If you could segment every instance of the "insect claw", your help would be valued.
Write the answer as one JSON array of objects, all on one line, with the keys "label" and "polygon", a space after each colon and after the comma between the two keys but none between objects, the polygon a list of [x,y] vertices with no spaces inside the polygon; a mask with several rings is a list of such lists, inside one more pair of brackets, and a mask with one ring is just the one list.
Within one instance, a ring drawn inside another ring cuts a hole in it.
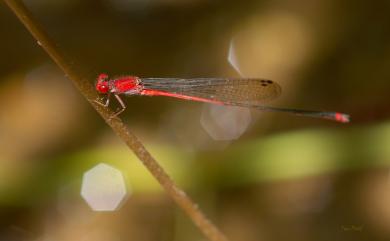
[{"label": "insect claw", "polygon": [[98,104],[99,104],[99,105],[104,107],[108,107],[110,100],[109,102],[109,97],[106,98],[108,99],[104,102],[101,102],[105,99],[103,97],[99,98],[99,97],[93,101]]},{"label": "insect claw", "polygon": [[115,113],[109,117],[109,120],[116,119],[118,119],[119,121],[119,116],[118,118],[119,114],[123,111],[119,111]]}]

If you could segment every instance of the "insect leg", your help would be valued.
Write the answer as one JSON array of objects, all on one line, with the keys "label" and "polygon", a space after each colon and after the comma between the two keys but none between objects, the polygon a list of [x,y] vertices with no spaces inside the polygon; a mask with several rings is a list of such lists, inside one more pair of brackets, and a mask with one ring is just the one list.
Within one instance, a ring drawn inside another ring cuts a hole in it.
[{"label": "insect leg", "polygon": [[109,103],[110,103],[110,99],[111,93],[108,93],[107,98],[105,102],[106,103],[102,103],[99,99],[93,101],[96,103],[99,104],[99,105],[104,107],[108,107]]},{"label": "insect leg", "polygon": [[114,118],[116,117],[123,112],[126,108],[126,106],[123,101],[119,96],[120,95],[115,94],[114,95],[118,102],[121,106],[121,109],[113,114],[110,118]]}]

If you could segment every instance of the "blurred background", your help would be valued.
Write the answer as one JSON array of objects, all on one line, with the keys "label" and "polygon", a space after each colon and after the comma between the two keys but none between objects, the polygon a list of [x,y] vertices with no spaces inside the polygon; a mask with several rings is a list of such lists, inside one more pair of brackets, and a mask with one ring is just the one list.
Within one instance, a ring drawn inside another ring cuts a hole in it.
[{"label": "blurred background", "polygon": [[[98,74],[104,72],[111,76],[132,75],[143,77],[261,77],[274,80],[282,86],[282,96],[269,104],[273,106],[346,112],[352,116],[352,122],[347,124],[275,113],[263,113],[246,109],[220,107],[161,97],[137,97],[125,98],[128,108],[122,116],[125,121],[177,183],[190,195],[231,240],[253,241],[258,240],[390,240],[390,116],[390,2],[386,0],[370,1],[335,0],[239,1],[175,0],[56,0],[25,0],[26,4],[61,48],[79,69],[83,70],[93,83]],[[0,179],[0,240],[66,241],[71,240],[96,241],[105,240],[206,240],[199,231],[168,197],[126,146],[117,138],[5,5],[1,2],[0,7]]]}]

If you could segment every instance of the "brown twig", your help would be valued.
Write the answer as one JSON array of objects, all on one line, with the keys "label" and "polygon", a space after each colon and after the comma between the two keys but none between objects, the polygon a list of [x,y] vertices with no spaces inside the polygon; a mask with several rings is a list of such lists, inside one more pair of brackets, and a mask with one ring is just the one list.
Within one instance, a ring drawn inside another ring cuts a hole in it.
[{"label": "brown twig", "polygon": [[3,0],[15,14],[37,41],[37,42],[49,55],[58,66],[63,70],[66,75],[73,83],[113,130],[127,145],[135,154],[158,181],[171,197],[187,214],[209,240],[218,241],[226,241],[227,239],[209,220],[198,207],[173,181],[146,149],[142,143],[138,139],[119,118],[109,118],[113,114],[110,110],[95,103],[97,95],[90,81],[77,71],[73,65],[64,56],[64,55],[50,38],[25,6],[20,0]]}]

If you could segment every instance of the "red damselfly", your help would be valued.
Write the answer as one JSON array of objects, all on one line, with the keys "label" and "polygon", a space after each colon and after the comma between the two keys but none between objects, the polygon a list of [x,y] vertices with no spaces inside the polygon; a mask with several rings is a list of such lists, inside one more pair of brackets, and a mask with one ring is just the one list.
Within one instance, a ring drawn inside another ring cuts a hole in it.
[{"label": "red damselfly", "polygon": [[115,95],[114,96],[122,108],[114,114],[112,118],[117,116],[125,110],[126,106],[119,95],[167,96],[182,99],[209,103],[221,105],[245,107],[257,109],[262,111],[279,112],[283,112],[303,116],[327,119],[345,123],[349,121],[349,115],[337,112],[329,112],[282,108],[265,106],[263,104],[268,101],[277,98],[281,93],[281,88],[276,82],[267,79],[249,78],[195,78],[191,79],[173,78],[141,78],[133,76],[126,76],[110,79],[107,74],[100,74],[97,79],[96,90],[101,94],[107,95],[107,100],[103,103],[96,101],[98,104],[108,107],[111,95]]}]

